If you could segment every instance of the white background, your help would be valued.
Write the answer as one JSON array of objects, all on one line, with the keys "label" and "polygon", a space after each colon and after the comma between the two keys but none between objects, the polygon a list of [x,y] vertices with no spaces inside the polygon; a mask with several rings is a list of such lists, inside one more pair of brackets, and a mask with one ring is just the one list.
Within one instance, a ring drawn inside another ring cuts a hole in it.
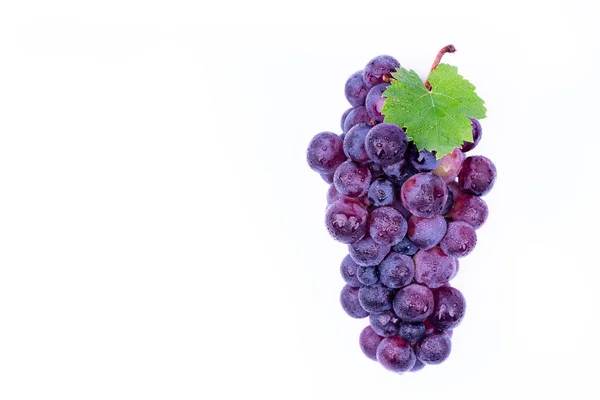
[{"label": "white background", "polygon": [[[455,1],[401,2],[230,2],[215,4],[193,1],[4,1],[0,3],[0,399],[362,399],[375,398],[430,399],[442,394],[446,399],[577,398],[596,391],[598,351],[598,206],[600,199],[597,170],[600,48],[597,15],[584,1],[508,2]],[[469,306],[463,323],[454,332],[452,356],[444,364],[413,374],[393,375],[362,355],[357,336],[367,322],[348,318],[337,302],[343,284],[338,269],[346,247],[330,239],[323,225],[326,184],[306,166],[305,149],[312,135],[325,130],[339,131],[339,117],[347,107],[342,88],[347,77],[376,55],[389,53],[424,76],[439,48],[452,42],[459,51],[444,58],[476,85],[489,110],[477,152],[493,159],[500,173],[494,190],[485,198],[491,211],[475,252],[463,260],[455,284],[465,295]]]}]

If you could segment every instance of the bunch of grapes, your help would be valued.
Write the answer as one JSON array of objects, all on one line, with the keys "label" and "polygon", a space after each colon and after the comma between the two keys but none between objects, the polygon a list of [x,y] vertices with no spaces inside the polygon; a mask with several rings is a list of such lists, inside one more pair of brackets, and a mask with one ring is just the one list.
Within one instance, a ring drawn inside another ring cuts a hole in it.
[{"label": "bunch of grapes", "polygon": [[478,120],[471,118],[473,140],[437,160],[435,152],[418,149],[400,126],[384,122],[381,112],[385,99],[382,95],[391,80],[391,73],[401,65],[393,57],[382,55],[371,60],[364,69],[351,75],[345,86],[345,94],[352,107],[343,114],[341,123],[342,133],[320,132],[310,142],[307,152],[307,164],[329,184],[325,222],[328,231],[334,239],[348,245],[348,254],[341,263],[341,275],[346,283],[341,292],[340,301],[345,313],[354,318],[369,318],[370,323],[360,334],[359,343],[364,354],[394,372],[418,371],[426,365],[440,364],[450,356],[452,334],[465,315],[465,300],[460,291],[449,284],[459,270],[459,259],[472,252],[477,242],[477,231],[487,220],[488,208],[482,197],[490,191],[496,178],[496,168],[488,158],[476,155],[466,156],[480,142],[482,130]]}]

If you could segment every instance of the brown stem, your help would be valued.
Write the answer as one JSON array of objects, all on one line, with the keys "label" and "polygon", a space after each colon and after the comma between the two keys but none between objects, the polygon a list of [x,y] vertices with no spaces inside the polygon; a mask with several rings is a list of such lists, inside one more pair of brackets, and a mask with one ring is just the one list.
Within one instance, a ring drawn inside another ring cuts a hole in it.
[{"label": "brown stem", "polygon": [[[453,53],[456,51],[455,47],[451,44],[442,48],[438,53],[433,63],[431,68],[430,73],[436,69],[440,63],[442,58],[444,54],[449,53]],[[432,89],[428,79],[425,82],[425,87],[430,91]]]}]

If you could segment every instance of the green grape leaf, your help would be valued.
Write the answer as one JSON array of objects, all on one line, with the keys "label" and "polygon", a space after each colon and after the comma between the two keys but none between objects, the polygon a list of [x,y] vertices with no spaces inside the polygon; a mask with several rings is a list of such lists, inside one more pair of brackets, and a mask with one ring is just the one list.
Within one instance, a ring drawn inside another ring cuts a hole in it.
[{"label": "green grape leaf", "polygon": [[435,151],[438,159],[451,152],[457,147],[461,147],[463,141],[473,141],[471,122],[468,117],[481,119],[486,117],[486,109],[483,101],[475,92],[475,86],[458,74],[457,67],[446,64],[440,64],[430,74],[428,80],[432,87],[431,92],[426,88],[417,73],[413,69],[409,71],[401,67],[397,71],[392,73],[394,79],[383,94],[386,99],[382,111],[385,123],[392,123],[404,128],[409,139],[413,141],[419,150],[426,149],[430,151]]}]

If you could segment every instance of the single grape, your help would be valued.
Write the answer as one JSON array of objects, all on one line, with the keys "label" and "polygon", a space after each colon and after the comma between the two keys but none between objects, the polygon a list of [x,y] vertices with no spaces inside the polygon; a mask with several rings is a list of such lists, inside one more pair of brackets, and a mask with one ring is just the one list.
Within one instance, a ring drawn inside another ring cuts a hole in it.
[{"label": "single grape", "polygon": [[450,188],[447,192],[448,196],[443,208],[440,214],[445,216],[449,214],[452,209],[454,205],[454,193]]},{"label": "single grape", "polygon": [[376,355],[378,346],[383,339],[383,337],[379,336],[370,326],[364,328],[359,337],[359,344],[363,352],[366,356],[372,360],[377,361]]},{"label": "single grape", "polygon": [[392,310],[388,310],[378,314],[371,314],[369,318],[371,326],[376,333],[381,336],[386,337],[394,336],[398,335],[399,326],[401,321],[395,314]]},{"label": "single grape", "polygon": [[393,183],[383,178],[380,178],[373,181],[369,187],[367,194],[370,201],[373,205],[377,207],[391,205],[395,198],[395,192]]},{"label": "single grape", "polygon": [[428,172],[433,170],[437,168],[439,162],[436,158],[435,152],[431,152],[424,149],[419,152],[417,148],[414,144],[409,146],[408,159],[409,163],[413,169],[417,172]]},{"label": "single grape", "polygon": [[389,85],[389,83],[381,83],[372,87],[369,91],[366,97],[365,106],[370,117],[374,120],[378,122],[384,122],[384,115],[381,114],[381,111],[385,102],[385,97],[384,99],[383,94]]},{"label": "single grape", "polygon": [[447,225],[445,218],[441,215],[437,215],[431,218],[422,218],[414,215],[409,218],[407,234],[411,241],[421,249],[428,249],[433,247],[439,243],[446,233]]},{"label": "single grape", "polygon": [[343,197],[329,205],[326,211],[325,223],[328,231],[333,238],[338,241],[347,244],[353,243],[365,236],[367,230],[368,210],[358,201],[347,197]]},{"label": "single grape", "polygon": [[333,184],[329,186],[327,193],[327,204],[329,205],[343,197],[337,190]]},{"label": "single grape", "polygon": [[479,142],[481,138],[482,133],[482,129],[480,123],[477,119],[468,117],[471,121],[472,128],[473,142],[464,141],[461,148],[462,152],[467,152],[471,150],[476,147]]},{"label": "single grape", "polygon": [[368,286],[377,283],[379,280],[379,272],[377,266],[358,266],[357,271],[357,277],[362,286],[363,285]]},{"label": "single grape", "polygon": [[408,141],[406,134],[401,128],[396,125],[387,123],[380,123],[372,128],[366,136],[365,145],[366,151],[370,159],[382,165],[389,165],[400,162],[404,156]]},{"label": "single grape", "polygon": [[369,266],[378,265],[390,251],[390,246],[378,243],[369,236],[368,235],[353,243],[348,245],[349,252],[355,262],[361,266]]},{"label": "single grape", "polygon": [[497,174],[495,165],[488,158],[481,156],[470,156],[465,159],[462,169],[458,176],[459,186],[464,193],[477,196],[482,196],[488,193],[493,187]]},{"label": "single grape", "polygon": [[384,78],[391,78],[391,72],[393,72],[400,67],[400,63],[394,58],[388,55],[381,55],[372,59],[366,66],[363,71],[363,79],[366,84],[371,87],[379,83],[384,82]]},{"label": "single grape", "polygon": [[429,319],[432,325],[442,330],[449,330],[453,329],[460,324],[465,314],[466,308],[466,303],[463,295],[458,289],[448,286],[443,286],[433,290],[435,306],[432,314]]},{"label": "single grape", "polygon": [[440,247],[434,247],[427,250],[420,250],[414,255],[415,269],[415,280],[419,283],[426,285],[430,288],[436,288],[448,283],[455,273],[458,262],[456,258],[445,254]]},{"label": "single grape", "polygon": [[319,173],[323,173],[327,174],[335,172],[337,167],[347,159],[343,151],[343,143],[341,138],[333,132],[321,132],[313,137],[310,142],[307,151],[307,161],[311,169]]},{"label": "single grape", "polygon": [[345,133],[349,131],[352,127],[358,124],[363,123],[370,124],[371,119],[368,114],[365,106],[359,106],[350,111],[346,118],[344,122],[343,132]]},{"label": "single grape", "polygon": [[409,238],[408,236],[405,236],[400,242],[392,247],[393,251],[401,254],[411,256],[415,254],[419,249]]},{"label": "single grape", "polygon": [[346,133],[343,144],[344,153],[350,160],[362,163],[366,163],[370,160],[365,149],[365,139],[372,125],[361,123],[354,126]]},{"label": "single grape", "polygon": [[452,152],[445,155],[440,159],[437,167],[432,171],[435,175],[439,176],[447,183],[454,181],[457,177],[462,168],[462,164],[465,159],[464,153],[460,149],[456,148]]},{"label": "single grape", "polygon": [[354,287],[359,287],[362,285],[358,279],[357,272],[358,265],[354,262],[349,254],[344,257],[341,263],[340,268],[340,272],[343,278],[347,285]]},{"label": "single grape", "polygon": [[436,215],[440,214],[447,200],[447,190],[446,185],[441,178],[429,172],[430,173],[420,173],[416,174],[410,178],[401,186],[400,197],[403,204],[407,210],[418,217],[427,218],[431,218]]},{"label": "single grape", "polygon": [[358,291],[358,297],[361,307],[370,313],[381,313],[392,308],[393,291],[380,282],[369,286],[362,286]]},{"label": "single grape", "polygon": [[407,342],[414,343],[422,339],[425,335],[426,331],[426,327],[424,322],[409,322],[403,321],[399,324],[398,331],[398,335]]},{"label": "single grape", "polygon": [[[341,119],[340,126],[342,130],[342,132],[345,132],[344,130],[344,126],[345,120],[348,115],[354,108],[355,107],[350,107],[352,108],[348,108],[342,115]],[[341,133],[343,134],[345,133]]]},{"label": "single grape", "polygon": [[409,371],[412,372],[416,372],[422,370],[425,366],[425,364],[417,358],[415,364],[411,370]]},{"label": "single grape", "polygon": [[390,252],[386,258],[381,262],[378,268],[379,270],[379,278],[383,284],[390,288],[401,288],[409,284],[414,277],[414,263],[411,257],[406,255],[395,252]]},{"label": "single grape", "polygon": [[411,284],[399,290],[393,300],[393,309],[396,314],[402,321],[411,322],[421,322],[427,319],[433,311],[434,305],[434,299],[432,291],[427,286],[416,284]]},{"label": "single grape", "polygon": [[345,94],[346,98],[351,105],[355,107],[364,105],[365,101],[368,91],[367,86],[363,80],[362,75],[362,70],[356,72],[350,76],[346,82],[345,87]]},{"label": "single grape", "polygon": [[340,165],[335,172],[334,177],[334,184],[338,192],[342,195],[350,197],[359,197],[367,193],[367,191],[371,182],[371,174],[368,168],[356,162],[348,160]]},{"label": "single grape", "polygon": [[474,249],[477,242],[477,236],[474,228],[468,223],[461,221],[454,221],[449,223],[446,233],[440,244],[440,248],[448,255],[459,258],[468,255]]},{"label": "single grape", "polygon": [[320,175],[321,177],[326,183],[330,184],[334,183],[333,182],[334,173],[330,173],[324,174],[326,173],[321,173]]},{"label": "single grape", "polygon": [[450,354],[451,350],[451,341],[448,335],[442,332],[443,333],[434,333],[426,336],[419,342],[417,344],[415,349],[417,358],[426,364],[432,365],[439,364],[446,360]]},{"label": "single grape", "polygon": [[488,216],[488,208],[484,200],[477,196],[463,195],[457,199],[455,198],[454,205],[450,213],[450,217],[455,221],[462,221],[468,223],[476,229],[480,228],[485,222]]},{"label": "single grape", "polygon": [[358,319],[367,317],[369,314],[361,305],[359,299],[359,288],[348,286],[350,285],[345,285],[341,292],[340,297],[340,302],[345,312],[350,316]]},{"label": "single grape", "polygon": [[397,373],[401,373],[409,371],[413,368],[416,362],[416,357],[413,348],[404,340],[397,336],[393,336],[382,339],[377,349],[377,359],[382,366],[389,370]]},{"label": "single grape", "polygon": [[401,213],[392,207],[385,206],[377,208],[371,212],[370,219],[369,233],[371,238],[376,242],[382,245],[392,246],[400,242],[407,232],[407,223]]}]

